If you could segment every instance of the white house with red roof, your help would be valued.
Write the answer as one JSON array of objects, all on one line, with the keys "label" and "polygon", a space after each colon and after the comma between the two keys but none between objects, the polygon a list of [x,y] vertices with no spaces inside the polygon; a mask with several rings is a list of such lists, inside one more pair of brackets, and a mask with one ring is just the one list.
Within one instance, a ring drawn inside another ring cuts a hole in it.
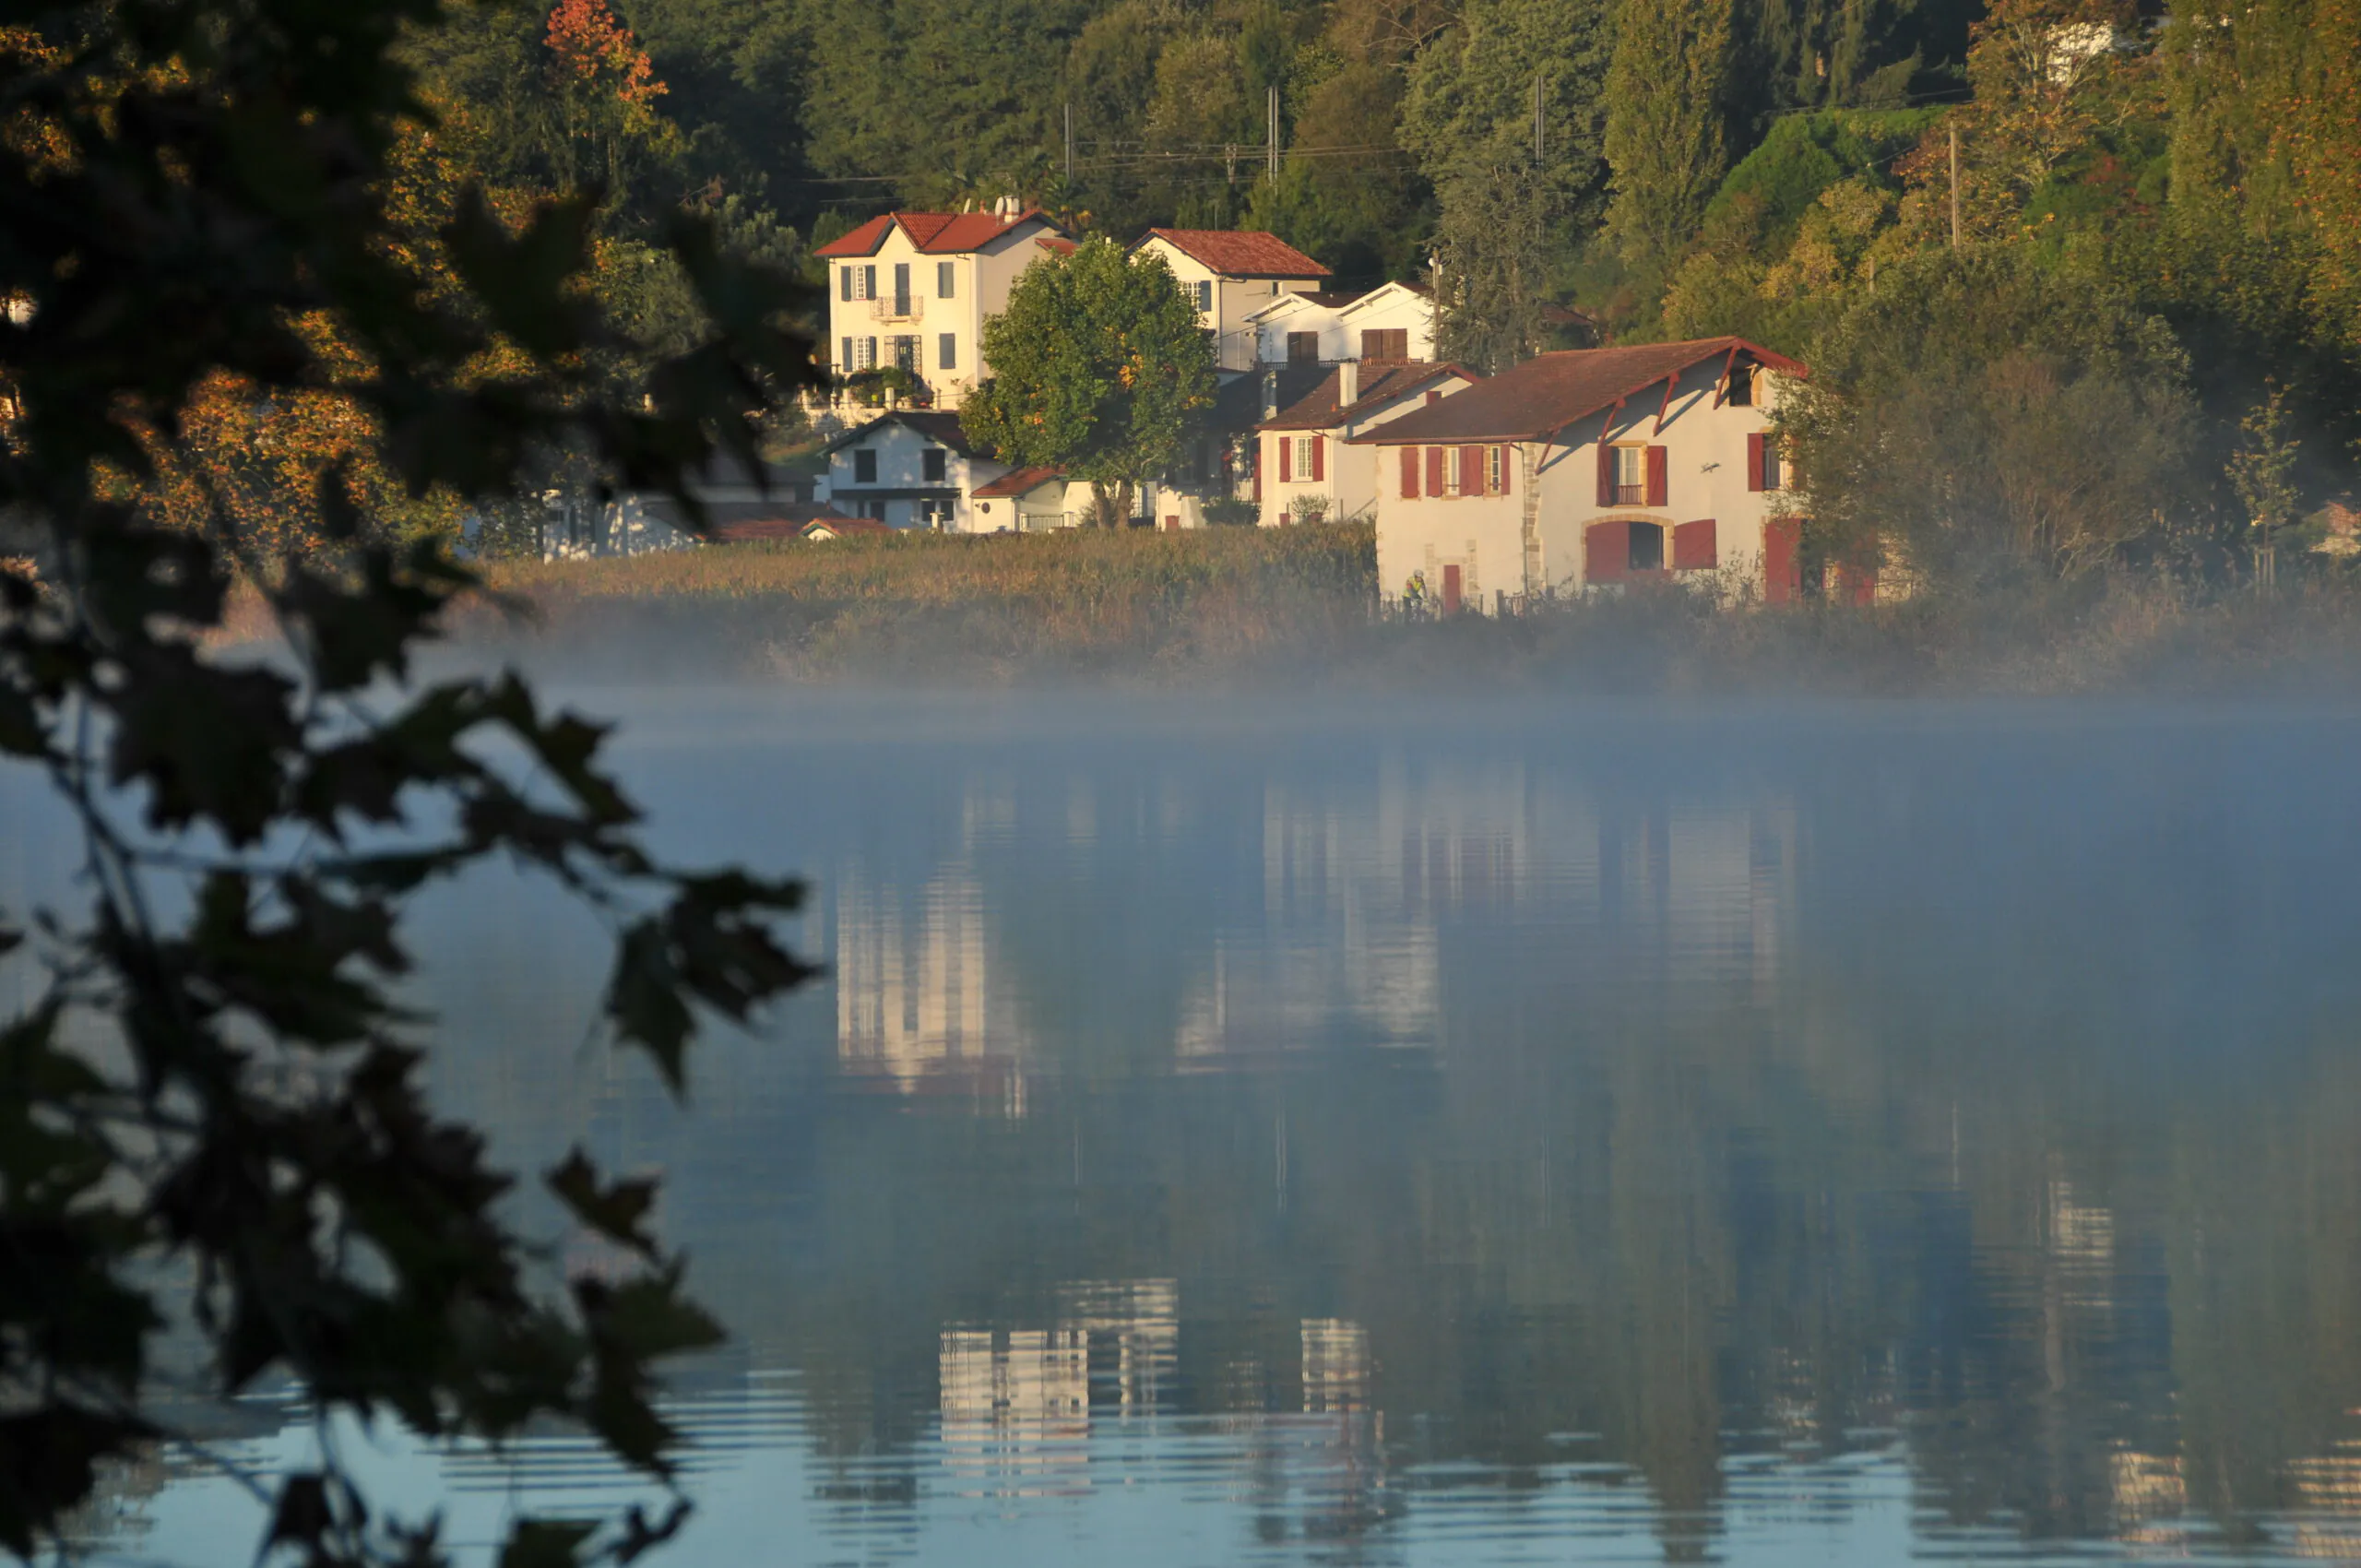
[{"label": "white house with red roof", "polygon": [[1048,215],[1003,202],[996,211],[955,213],[895,212],[874,219],[814,251],[829,267],[830,327],[826,351],[839,375],[896,365],[924,381],[937,408],[953,410],[988,371],[981,359],[983,320],[1004,310],[1011,286],[1026,267],[1047,252],[1072,250],[1072,239]]},{"label": "white house with red roof", "polygon": [[1273,234],[1259,232],[1161,229],[1152,229],[1134,249],[1161,255],[1197,309],[1202,326],[1215,338],[1217,367],[1228,371],[1250,370],[1256,364],[1258,335],[1250,316],[1281,295],[1316,291],[1331,271]]},{"label": "white house with red roof", "polygon": [[1391,601],[1420,597],[1451,612],[1651,579],[1683,580],[1727,598],[1750,594],[1778,603],[1800,593],[1796,522],[1778,506],[1787,476],[1769,427],[1783,380],[1806,375],[1804,365],[1736,337],[1546,353],[1497,376],[1343,439],[1377,456],[1376,528],[1381,593]]},{"label": "white house with red roof", "polygon": [[1454,364],[1348,361],[1339,364],[1311,392],[1258,426],[1250,481],[1261,525],[1268,527],[1311,521],[1365,520],[1376,515],[1380,502],[1378,448],[1351,440],[1469,388],[1482,379],[1478,374]]}]

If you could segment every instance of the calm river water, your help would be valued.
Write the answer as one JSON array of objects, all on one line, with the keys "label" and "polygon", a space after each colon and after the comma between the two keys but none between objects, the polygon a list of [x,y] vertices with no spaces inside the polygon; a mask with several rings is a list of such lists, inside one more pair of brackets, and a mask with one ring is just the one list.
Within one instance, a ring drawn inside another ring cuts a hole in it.
[{"label": "calm river water", "polygon": [[[711,1036],[686,1110],[585,1037],[603,954],[596,928],[533,887],[486,876],[420,910],[445,1104],[490,1122],[513,1161],[547,1164],[574,1143],[667,1180],[662,1221],[736,1339],[678,1383],[698,1514],[667,1564],[1460,1564],[1700,1561],[1765,1564],[2361,1557],[2361,718],[2313,710],[2070,706],[1656,709],[1488,700],[1402,707],[1045,696],[977,699],[597,693],[576,702],[628,719],[619,757],[672,853],[802,870],[815,891],[803,938],[835,970],[753,1037]],[[582,1443],[556,1434],[502,1455],[378,1440],[370,1465],[386,1495],[489,1542],[513,1508],[608,1508],[631,1490]],[[229,1485],[177,1462],[125,1480],[109,1502],[112,1560],[249,1564],[261,1519]],[[225,1444],[255,1462],[306,1451],[288,1407],[257,1401]]]}]

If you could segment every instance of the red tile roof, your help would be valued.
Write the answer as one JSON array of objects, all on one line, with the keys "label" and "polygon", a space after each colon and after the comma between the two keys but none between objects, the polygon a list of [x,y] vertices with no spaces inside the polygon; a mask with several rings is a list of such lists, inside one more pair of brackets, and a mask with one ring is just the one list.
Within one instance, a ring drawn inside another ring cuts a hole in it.
[{"label": "red tile roof", "polygon": [[898,225],[920,253],[934,255],[969,254],[976,251],[1027,221],[1037,220],[1054,229],[1053,220],[1036,208],[1009,220],[990,212],[946,213],[895,212],[870,220],[839,238],[815,249],[814,255],[827,259],[874,255],[891,229]]},{"label": "red tile roof", "polygon": [[1015,469],[999,479],[978,488],[972,493],[976,499],[1019,497],[1065,475],[1063,469],[1052,467],[1027,467]]},{"label": "red tile roof", "polygon": [[1406,362],[1364,362],[1357,398],[1351,405],[1339,409],[1337,399],[1341,390],[1341,373],[1332,373],[1314,391],[1257,427],[1265,430],[1328,430],[1392,399],[1454,374],[1476,384],[1485,379],[1478,374],[1453,363]]},{"label": "red tile roof", "polygon": [[708,537],[711,542],[735,543],[792,539],[818,522],[840,530],[870,520],[849,517],[826,505],[783,504],[770,515],[737,518],[718,525]]},{"label": "red tile roof", "polygon": [[1242,278],[1306,279],[1330,277],[1330,269],[1270,233],[1259,232],[1159,229],[1150,229],[1149,237],[1160,239],[1220,275]]},{"label": "red tile roof", "polygon": [[794,537],[815,540],[851,535],[883,535],[896,531],[889,525],[880,519],[866,517],[816,517],[795,531]]},{"label": "red tile roof", "polygon": [[1538,440],[1701,363],[1736,354],[1797,375],[1807,374],[1804,365],[1740,339],[1726,337],[1686,341],[1546,353],[1458,394],[1350,439],[1358,444]]},{"label": "red tile roof", "polygon": [[1079,246],[1073,240],[1060,235],[1043,235],[1037,238],[1035,244],[1043,249],[1061,255],[1072,255]]}]

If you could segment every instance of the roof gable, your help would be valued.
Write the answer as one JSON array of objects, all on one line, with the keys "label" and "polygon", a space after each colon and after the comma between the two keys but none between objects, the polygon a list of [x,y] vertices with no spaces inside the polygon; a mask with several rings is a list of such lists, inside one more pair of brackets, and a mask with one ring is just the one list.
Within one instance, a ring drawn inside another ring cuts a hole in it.
[{"label": "roof gable", "polygon": [[1149,230],[1148,239],[1159,239],[1180,253],[1220,275],[1240,278],[1305,279],[1328,277],[1331,270],[1269,232],[1247,231],[1187,230],[1158,228]]},{"label": "roof gable", "polygon": [[921,410],[898,410],[885,413],[863,424],[843,430],[826,443],[824,450],[832,454],[865,438],[884,434],[885,425],[899,425],[929,442],[946,447],[963,457],[987,457],[985,451],[968,439],[957,414],[946,411]]},{"label": "roof gable", "polygon": [[1362,443],[1538,440],[1708,361],[1741,356],[1796,375],[1808,374],[1803,364],[1740,339],[1726,337],[1669,343],[1560,351],[1540,355],[1432,407],[1414,411],[1352,440]]}]

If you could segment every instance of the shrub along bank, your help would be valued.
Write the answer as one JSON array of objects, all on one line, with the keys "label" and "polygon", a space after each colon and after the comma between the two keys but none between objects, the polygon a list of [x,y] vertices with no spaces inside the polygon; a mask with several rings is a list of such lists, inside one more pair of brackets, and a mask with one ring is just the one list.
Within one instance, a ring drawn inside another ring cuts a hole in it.
[{"label": "shrub along bank", "polygon": [[599,681],[718,677],[988,685],[1042,679],[1226,683],[1290,679],[1375,690],[1556,689],[1617,693],[2041,694],[2088,691],[2351,688],[2361,667],[2361,589],[2331,572],[2268,597],[2125,571],[1880,605],[1719,610],[1674,585],[1643,586],[1501,621],[1468,616],[1446,623],[1373,622],[1373,534],[1365,524],[1288,529],[1217,529],[1182,534],[1088,530],[981,539],[915,534],[813,543],[725,546],[631,558],[497,565],[492,584],[531,607],[521,621],[478,604],[454,628],[466,654],[523,659],[549,673]]}]

